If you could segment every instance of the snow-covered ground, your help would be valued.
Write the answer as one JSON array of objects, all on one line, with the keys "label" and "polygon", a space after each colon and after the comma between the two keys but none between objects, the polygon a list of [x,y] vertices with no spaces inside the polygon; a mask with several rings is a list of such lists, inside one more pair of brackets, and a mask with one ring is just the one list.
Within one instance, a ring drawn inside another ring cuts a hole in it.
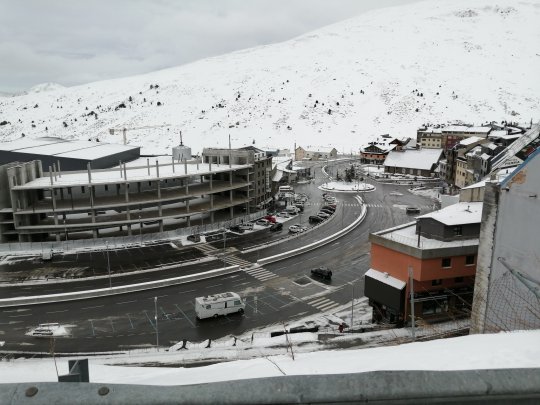
[{"label": "snow-covered ground", "polygon": [[121,131],[111,135],[108,128],[148,128],[127,130],[128,143],[143,146],[143,152],[164,152],[178,144],[181,129],[184,143],[192,147],[195,154],[207,146],[227,146],[229,134],[234,147],[255,143],[278,147],[335,146],[340,153],[356,152],[369,135],[387,133],[396,136],[415,136],[417,127],[425,123],[465,122],[478,125],[490,120],[526,121],[540,117],[540,81],[536,79],[540,66],[538,32],[539,9],[537,1],[492,0],[439,0],[418,2],[398,7],[375,10],[281,43],[244,50],[148,74],[87,84],[68,88],[48,84],[39,86],[27,95],[0,98],[0,126],[0,140],[9,140],[21,137],[56,136],[72,139],[99,139],[103,142],[122,143]]},{"label": "snow-covered ground", "polygon": [[[461,337],[375,348],[343,350],[330,350],[310,353],[296,352],[293,359],[288,349],[282,348],[282,354],[265,356],[262,349],[260,358],[233,361],[198,368],[166,367],[151,368],[147,367],[111,365],[121,363],[122,359],[107,356],[91,357],[89,361],[90,382],[100,383],[166,385],[183,385],[210,382],[289,375],[306,375],[356,373],[380,370],[456,370],[522,368],[540,368],[540,330],[484,335],[471,335]],[[57,381],[54,359],[34,360],[19,359],[8,362],[0,362],[0,373],[3,383]],[[149,363],[158,361],[168,354],[153,353],[139,359]],[[59,358],[57,362],[59,374],[68,374],[67,358]],[[292,346],[294,351],[294,335],[289,335],[293,341]]]},{"label": "snow-covered ground", "polygon": [[341,192],[367,192],[374,191],[375,187],[371,184],[360,182],[350,182],[335,181],[331,182],[328,182],[318,187],[320,189],[324,191]]}]

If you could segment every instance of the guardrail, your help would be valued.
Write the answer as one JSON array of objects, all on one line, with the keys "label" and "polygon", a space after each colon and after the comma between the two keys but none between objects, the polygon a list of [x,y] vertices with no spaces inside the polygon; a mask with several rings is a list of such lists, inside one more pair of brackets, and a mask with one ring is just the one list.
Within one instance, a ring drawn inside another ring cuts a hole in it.
[{"label": "guardrail", "polygon": [[0,243],[0,253],[8,254],[14,254],[18,252],[25,254],[39,254],[45,251],[72,251],[83,250],[104,249],[107,243],[110,248],[133,246],[173,240],[196,233],[206,233],[257,219],[265,215],[266,211],[262,210],[251,214],[240,217],[236,217],[226,221],[221,221],[208,224],[184,227],[169,231],[153,233],[139,234],[135,234],[131,236],[113,237],[106,237],[95,239],[78,239],[63,241],[31,242],[11,243]]},{"label": "guardrail", "polygon": [[223,268],[212,270],[206,272],[149,282],[106,288],[75,292],[26,297],[18,297],[14,298],[0,299],[0,307],[5,307],[42,304],[46,303],[70,301],[101,297],[129,293],[187,283],[193,281],[216,277],[235,272],[239,270],[239,266],[236,265]]},{"label": "guardrail", "polygon": [[213,404],[217,403],[238,404],[309,404],[332,403],[422,404],[463,404],[494,403],[531,404],[540,402],[540,368],[517,368],[511,369],[435,371],[431,370],[376,371],[359,373],[316,375],[293,375],[177,386],[160,386],[94,383],[34,383],[0,384],[0,397],[5,404],[62,404],[85,403],[116,404]]}]

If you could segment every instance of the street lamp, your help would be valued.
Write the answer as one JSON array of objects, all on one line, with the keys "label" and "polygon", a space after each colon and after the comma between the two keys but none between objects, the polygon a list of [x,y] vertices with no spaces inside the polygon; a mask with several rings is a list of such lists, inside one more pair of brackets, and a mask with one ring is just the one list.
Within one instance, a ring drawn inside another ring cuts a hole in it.
[{"label": "street lamp", "polygon": [[112,288],[112,282],[110,266],[109,253],[108,245],[108,241],[107,240],[106,245],[107,261],[107,265],[109,277],[109,286],[111,290]]},{"label": "street lamp", "polygon": [[65,237],[66,249],[65,249],[67,252],[68,248],[68,239],[67,228],[65,218],[63,221],[65,232]]},{"label": "street lamp", "polygon": [[354,311],[354,282],[355,281],[351,282],[352,291],[351,292],[351,325],[350,330],[352,333],[353,329]]},{"label": "street lamp", "polygon": [[140,240],[140,244],[142,247],[142,224],[141,217],[140,215],[138,216],[139,222],[139,226]]},{"label": "street lamp", "polygon": [[159,344],[159,336],[158,325],[157,306],[157,302],[158,296],[154,297],[155,311],[155,320],[156,338],[156,350],[158,350]]}]

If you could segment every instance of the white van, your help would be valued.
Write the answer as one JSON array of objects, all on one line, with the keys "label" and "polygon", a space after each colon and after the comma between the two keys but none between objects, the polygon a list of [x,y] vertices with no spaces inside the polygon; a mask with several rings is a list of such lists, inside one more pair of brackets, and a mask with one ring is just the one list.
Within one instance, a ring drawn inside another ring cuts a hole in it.
[{"label": "white van", "polygon": [[201,297],[197,297],[195,300],[195,311],[198,319],[202,319],[235,313],[243,313],[245,309],[245,302],[237,293],[231,292],[226,292],[224,293]]}]

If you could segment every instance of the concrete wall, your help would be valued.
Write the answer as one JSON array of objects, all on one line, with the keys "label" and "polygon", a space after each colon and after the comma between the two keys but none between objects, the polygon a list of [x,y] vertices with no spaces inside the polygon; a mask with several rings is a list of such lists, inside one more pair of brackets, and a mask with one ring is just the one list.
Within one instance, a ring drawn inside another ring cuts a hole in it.
[{"label": "concrete wall", "polygon": [[[476,283],[471,328],[471,333],[488,333],[502,330],[533,329],[540,329],[540,301],[538,295],[540,280],[539,220],[540,216],[540,150],[538,150],[522,165],[499,186],[490,183],[486,184],[480,246],[479,251],[478,275]],[[523,275],[529,282],[513,273],[508,268]],[[532,291],[536,288],[536,294]]]}]

